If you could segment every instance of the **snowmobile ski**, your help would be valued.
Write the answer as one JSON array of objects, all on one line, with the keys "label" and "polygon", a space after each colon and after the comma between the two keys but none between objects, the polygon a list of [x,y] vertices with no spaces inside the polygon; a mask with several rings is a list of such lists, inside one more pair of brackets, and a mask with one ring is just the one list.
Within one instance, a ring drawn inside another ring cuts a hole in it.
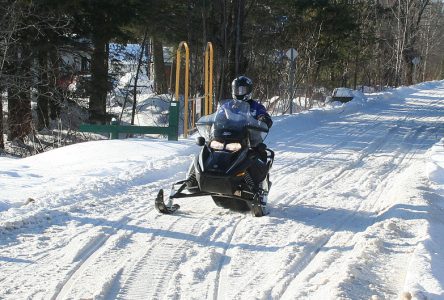
[{"label": "snowmobile ski", "polygon": [[173,213],[181,207],[177,204],[172,204],[172,202],[170,198],[169,201],[168,206],[164,201],[164,193],[162,188],[161,190],[159,190],[158,194],[155,200],[155,207],[160,213],[167,214],[171,214]]},{"label": "snowmobile ski", "polygon": [[[187,180],[183,180],[173,184],[171,188],[170,194],[168,198],[168,203],[165,203],[164,198],[164,193],[163,189],[159,190],[158,194],[155,200],[155,206],[158,211],[164,214],[171,214],[178,210],[181,207],[177,204],[173,204],[173,199],[182,198],[211,195],[211,193],[205,192],[200,191],[196,193],[189,193],[185,192],[187,187]],[[177,188],[176,190],[176,186],[180,186]]]}]

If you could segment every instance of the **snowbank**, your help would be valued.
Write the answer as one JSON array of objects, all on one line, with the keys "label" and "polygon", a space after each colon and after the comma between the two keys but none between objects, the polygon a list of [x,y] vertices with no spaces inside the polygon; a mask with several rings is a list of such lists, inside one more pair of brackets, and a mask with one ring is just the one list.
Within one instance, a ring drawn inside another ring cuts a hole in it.
[{"label": "snowbank", "polygon": [[[171,176],[170,171],[163,171],[166,166],[158,161],[166,159],[185,168],[188,161],[184,162],[178,160],[179,155],[191,156],[193,148],[189,146],[189,141],[173,142],[164,143],[164,141],[133,139],[125,140],[111,140],[87,142],[64,147],[22,159],[0,157],[0,225],[4,222],[19,219],[25,214],[34,210],[38,207],[45,208],[74,203],[87,194],[103,196],[103,193],[116,192],[126,187],[129,182],[137,180],[155,181],[161,176]],[[34,205],[29,205],[31,201]]]},{"label": "snowbank", "polygon": [[444,196],[444,137],[440,142],[434,145],[429,151],[427,155],[428,156],[427,167],[427,176],[434,184],[438,185],[442,196]]},{"label": "snowbank", "polygon": [[444,208],[444,137],[430,149],[426,154],[425,168],[427,177],[430,181],[430,189],[424,192],[424,197],[428,204],[427,214],[428,228],[424,235],[424,240],[418,244],[409,263],[409,270],[406,276],[405,283],[405,290],[410,292],[411,299],[425,300],[426,299],[444,299],[444,241],[442,233],[444,232],[444,220],[442,220],[442,212]]}]

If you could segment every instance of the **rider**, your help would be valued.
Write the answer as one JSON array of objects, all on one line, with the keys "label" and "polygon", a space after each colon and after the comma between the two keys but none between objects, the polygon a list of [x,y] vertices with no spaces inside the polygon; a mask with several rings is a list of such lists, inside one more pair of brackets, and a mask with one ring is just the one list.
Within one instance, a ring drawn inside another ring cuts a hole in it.
[{"label": "rider", "polygon": [[[251,79],[245,76],[239,76],[232,81],[232,95],[233,99],[245,101],[250,105],[250,111],[253,117],[258,120],[264,122],[270,129],[273,123],[270,115],[267,112],[264,106],[260,103],[252,99],[253,83]],[[254,150],[258,155],[259,159],[266,163],[267,159],[267,153],[265,149],[266,145],[262,143],[262,147],[255,147]]]},{"label": "rider", "polygon": [[245,76],[239,76],[232,81],[232,95],[234,99],[245,101],[250,104],[250,111],[253,117],[260,121],[264,122],[270,129],[273,123],[270,116],[267,112],[264,106],[258,102],[252,99],[253,83],[251,79]]}]

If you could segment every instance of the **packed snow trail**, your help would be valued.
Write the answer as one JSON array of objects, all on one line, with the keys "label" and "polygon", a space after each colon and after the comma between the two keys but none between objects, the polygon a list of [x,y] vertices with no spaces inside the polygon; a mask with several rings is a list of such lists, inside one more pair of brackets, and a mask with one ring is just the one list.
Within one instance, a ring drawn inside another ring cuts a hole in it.
[{"label": "packed snow trail", "polygon": [[[128,145],[123,152],[136,145],[145,153],[132,152],[130,157],[106,158],[107,167],[77,167],[88,180],[63,181],[64,188],[54,174],[54,188],[48,180],[41,187],[27,186],[25,181],[13,187],[22,191],[18,197],[13,188],[0,199],[7,208],[1,213],[0,272],[0,299],[87,299],[300,299],[393,299],[405,291],[416,297],[444,297],[443,283],[435,278],[441,272],[431,272],[427,282],[413,283],[416,255],[422,242],[429,236],[431,225],[444,220],[443,210],[432,210],[431,202],[443,200],[434,195],[424,174],[424,153],[442,137],[444,126],[444,82],[433,82],[376,95],[369,100],[301,114],[276,118],[267,143],[277,154],[271,174],[273,184],[269,198],[270,215],[262,218],[227,211],[215,206],[209,197],[178,200],[182,208],[174,215],[160,215],[152,208],[157,191],[184,177],[189,162],[198,148],[188,140],[177,143],[140,141],[110,141],[74,146],[80,149],[100,144],[120,148],[119,144]],[[39,176],[47,175],[45,167],[29,170],[25,166],[34,166],[32,158],[27,161],[6,163],[5,179],[15,176],[39,182]],[[4,201],[8,197],[19,199],[32,197],[36,201],[22,206]],[[36,159],[44,165],[45,158]]]}]

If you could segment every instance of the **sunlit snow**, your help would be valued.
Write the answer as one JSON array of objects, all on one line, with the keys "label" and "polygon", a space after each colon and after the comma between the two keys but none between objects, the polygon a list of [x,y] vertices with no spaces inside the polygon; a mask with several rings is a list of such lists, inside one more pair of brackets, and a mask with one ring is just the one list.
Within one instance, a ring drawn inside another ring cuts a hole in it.
[{"label": "sunlit snow", "polygon": [[274,117],[274,125],[266,141],[277,154],[271,174],[272,187],[269,197],[270,215],[260,218],[224,210],[216,206],[209,196],[179,200],[181,208],[175,215],[160,215],[153,207],[156,191],[184,178],[189,164],[199,149],[191,138],[172,142],[150,139],[105,140],[73,145],[23,159],[0,157],[0,299],[349,299],[395,299],[400,296],[406,299],[444,299],[444,203],[444,80],[367,95],[356,94],[354,100],[345,104],[335,103],[299,114]]}]

